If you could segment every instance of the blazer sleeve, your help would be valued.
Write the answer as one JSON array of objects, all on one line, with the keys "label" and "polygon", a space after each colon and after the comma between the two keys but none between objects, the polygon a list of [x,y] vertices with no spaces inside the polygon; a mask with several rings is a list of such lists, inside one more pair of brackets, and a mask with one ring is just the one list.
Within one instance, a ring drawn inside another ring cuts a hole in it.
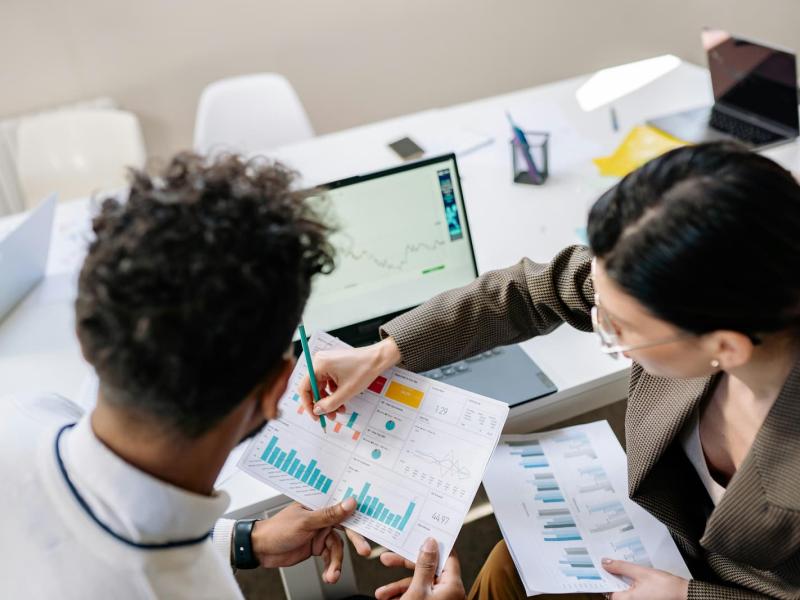
[{"label": "blazer sleeve", "polygon": [[463,359],[498,346],[521,342],[532,337],[548,333],[565,322],[582,331],[591,331],[590,312],[594,302],[594,295],[590,274],[591,254],[586,246],[570,246],[559,252],[549,264],[536,263],[526,258],[508,268],[485,273],[470,284],[438,295],[421,305],[385,324],[381,329],[381,337],[393,336],[401,352],[403,365],[413,371],[422,371]]},{"label": "blazer sleeve", "polygon": [[774,597],[737,587],[732,587],[695,580],[690,580],[688,589],[687,600],[768,600]]}]

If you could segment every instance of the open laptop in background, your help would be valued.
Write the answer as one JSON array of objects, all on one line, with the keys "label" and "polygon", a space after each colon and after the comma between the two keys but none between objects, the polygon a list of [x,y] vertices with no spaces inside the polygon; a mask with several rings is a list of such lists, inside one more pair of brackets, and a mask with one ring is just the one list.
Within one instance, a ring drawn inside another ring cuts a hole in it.
[{"label": "open laptop in background", "polygon": [[714,105],[690,110],[648,121],[653,126],[683,141],[694,143],[726,139],[734,139],[754,148],[774,145],[790,141],[798,137],[798,98],[796,56],[791,52],[736,37],[722,30],[706,29],[702,33],[702,41],[707,57],[714,95]]},{"label": "open laptop in background", "polygon": [[40,203],[19,225],[0,240],[0,322],[4,319],[12,310],[45,276],[57,195],[51,195]]},{"label": "open laptop in background", "polygon": [[[379,340],[379,326],[441,292],[471,283],[478,276],[465,205],[463,199],[455,155],[449,154],[365,175],[337,181],[321,187],[326,190],[326,209],[339,229],[330,239],[337,251],[336,268],[331,274],[315,278],[312,291],[303,319],[308,331],[324,330],[353,346],[368,345]],[[498,348],[461,362],[424,373],[431,377],[506,402],[512,406],[556,392],[556,386],[517,344]]]}]

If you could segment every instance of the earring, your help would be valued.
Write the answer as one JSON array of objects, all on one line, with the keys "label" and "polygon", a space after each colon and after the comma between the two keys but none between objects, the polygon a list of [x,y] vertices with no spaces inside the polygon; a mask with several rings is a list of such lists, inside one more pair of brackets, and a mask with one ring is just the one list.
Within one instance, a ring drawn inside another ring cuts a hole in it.
[{"label": "earring", "polygon": [[710,363],[711,367],[717,369],[715,368],[719,368],[720,364],[719,360],[715,359],[712,359]]}]

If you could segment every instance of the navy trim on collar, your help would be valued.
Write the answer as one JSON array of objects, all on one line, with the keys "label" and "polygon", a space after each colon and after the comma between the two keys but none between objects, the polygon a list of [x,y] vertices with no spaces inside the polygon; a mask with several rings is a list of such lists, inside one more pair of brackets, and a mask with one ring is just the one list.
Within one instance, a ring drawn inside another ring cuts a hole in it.
[{"label": "navy trim on collar", "polygon": [[82,496],[80,494],[71,480],[67,472],[61,456],[59,445],[62,434],[68,429],[74,427],[75,423],[71,423],[64,426],[60,429],[55,439],[55,454],[58,466],[65,481],[74,497],[80,506],[95,523],[108,534],[117,540],[132,547],[145,550],[156,550],[173,548],[193,545],[203,542],[211,535],[210,531],[199,537],[184,540],[172,541],[160,543],[142,543],[131,540],[117,533],[99,519]]}]

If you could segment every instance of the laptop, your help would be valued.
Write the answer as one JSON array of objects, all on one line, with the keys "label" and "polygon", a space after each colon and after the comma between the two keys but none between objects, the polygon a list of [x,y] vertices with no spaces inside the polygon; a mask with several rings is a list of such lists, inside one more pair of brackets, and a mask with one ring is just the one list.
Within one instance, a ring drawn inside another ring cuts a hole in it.
[{"label": "laptop", "polygon": [[[380,326],[441,292],[468,284],[478,276],[467,213],[463,198],[455,154],[449,154],[334,182],[320,187],[326,190],[324,196],[313,200],[325,203],[324,211],[339,228],[330,238],[337,251],[336,267],[331,274],[316,276],[303,319],[308,331],[324,330],[355,347],[378,342]],[[513,406],[554,393],[557,387],[517,344],[496,348],[460,362],[426,372],[427,376],[503,401]]]},{"label": "laptop", "polygon": [[56,195],[50,195],[26,216],[24,220],[0,240],[0,321],[9,314],[18,303],[44,278],[46,269],[56,202]]},{"label": "laptop", "polygon": [[648,121],[653,126],[681,140],[692,143],[728,139],[734,139],[752,148],[761,148],[788,142],[798,137],[798,98],[796,56],[790,52],[734,36],[722,30],[706,29],[702,33],[703,46],[706,51],[714,97],[714,106],[694,109]]}]

